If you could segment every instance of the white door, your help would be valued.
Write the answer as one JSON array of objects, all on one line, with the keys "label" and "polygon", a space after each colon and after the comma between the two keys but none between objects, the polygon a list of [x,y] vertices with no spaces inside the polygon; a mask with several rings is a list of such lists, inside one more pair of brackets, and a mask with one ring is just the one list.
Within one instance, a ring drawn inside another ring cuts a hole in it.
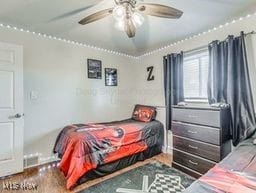
[{"label": "white door", "polygon": [[21,46],[13,45],[0,42],[0,177],[9,175],[23,171],[23,127],[24,123],[23,116],[23,51]]}]

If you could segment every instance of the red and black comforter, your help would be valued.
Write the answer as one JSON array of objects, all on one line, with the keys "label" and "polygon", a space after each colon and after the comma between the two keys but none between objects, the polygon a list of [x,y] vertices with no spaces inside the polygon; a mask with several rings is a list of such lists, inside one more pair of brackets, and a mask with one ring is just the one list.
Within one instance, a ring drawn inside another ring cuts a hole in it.
[{"label": "red and black comforter", "polygon": [[137,153],[142,152],[155,144],[155,138],[161,138],[163,125],[159,122],[155,121],[148,123],[140,122],[129,119],[127,120],[109,123],[95,124],[89,124],[71,125],[64,128],[59,135],[55,145],[54,152],[58,154],[61,159],[60,166],[61,171],[63,172],[67,179],[67,190],[74,186],[81,176],[101,165],[106,164]]},{"label": "red and black comforter", "polygon": [[192,184],[184,193],[256,193],[256,145],[253,145],[252,140],[253,139],[249,139],[241,144],[238,148],[220,163],[213,168],[206,174],[197,181]]}]

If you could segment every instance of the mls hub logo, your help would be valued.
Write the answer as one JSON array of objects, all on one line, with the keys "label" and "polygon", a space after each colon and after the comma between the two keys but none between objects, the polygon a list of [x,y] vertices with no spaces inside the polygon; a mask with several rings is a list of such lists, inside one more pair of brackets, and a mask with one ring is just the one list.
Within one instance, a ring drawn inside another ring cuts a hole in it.
[{"label": "mls hub logo", "polygon": [[32,190],[36,190],[38,189],[38,185],[34,183],[30,182],[20,182],[22,183],[14,182],[3,182],[3,190],[9,191],[18,190],[26,191],[27,190],[31,191]]}]

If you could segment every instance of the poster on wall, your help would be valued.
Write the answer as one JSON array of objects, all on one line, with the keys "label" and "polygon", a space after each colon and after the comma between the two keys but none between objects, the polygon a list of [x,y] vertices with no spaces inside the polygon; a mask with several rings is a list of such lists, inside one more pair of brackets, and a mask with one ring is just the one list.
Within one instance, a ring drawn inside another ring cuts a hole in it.
[{"label": "poster on wall", "polygon": [[105,85],[108,86],[117,86],[117,81],[118,83],[117,76],[117,69],[113,68],[105,68]]},{"label": "poster on wall", "polygon": [[88,59],[87,61],[88,77],[90,79],[102,79],[102,62],[100,60]]}]

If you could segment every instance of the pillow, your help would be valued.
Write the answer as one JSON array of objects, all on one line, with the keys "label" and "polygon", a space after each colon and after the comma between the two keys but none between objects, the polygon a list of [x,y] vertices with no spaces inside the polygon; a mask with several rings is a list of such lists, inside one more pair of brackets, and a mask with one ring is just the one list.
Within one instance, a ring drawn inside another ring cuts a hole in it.
[{"label": "pillow", "polygon": [[145,122],[149,122],[155,119],[156,117],[156,109],[155,107],[140,105],[136,105],[133,112],[132,116],[132,120],[133,119],[137,121]]}]

